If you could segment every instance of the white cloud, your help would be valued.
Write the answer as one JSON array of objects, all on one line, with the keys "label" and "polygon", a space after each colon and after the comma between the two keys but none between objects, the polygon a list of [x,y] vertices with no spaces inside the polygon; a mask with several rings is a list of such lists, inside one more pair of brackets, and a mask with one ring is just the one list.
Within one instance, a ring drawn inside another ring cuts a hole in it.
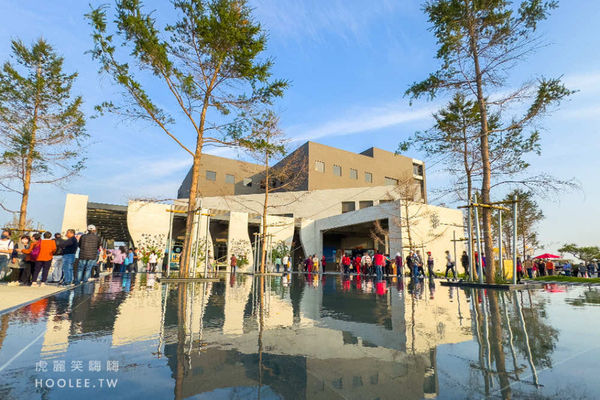
[{"label": "white cloud", "polygon": [[411,108],[397,102],[378,107],[371,107],[355,108],[343,116],[338,116],[332,120],[325,122],[313,127],[294,126],[287,129],[291,137],[296,141],[312,140],[325,137],[339,136],[363,132],[367,132],[398,125],[405,123],[426,120],[431,118],[431,114],[437,110],[437,107],[432,105],[428,107],[418,108]]}]

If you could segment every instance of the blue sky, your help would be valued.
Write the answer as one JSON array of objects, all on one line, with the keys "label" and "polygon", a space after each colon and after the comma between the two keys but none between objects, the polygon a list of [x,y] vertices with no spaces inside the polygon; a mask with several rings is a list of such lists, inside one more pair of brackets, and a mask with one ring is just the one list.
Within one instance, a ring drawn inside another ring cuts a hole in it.
[{"label": "blue sky", "polygon": [[[284,131],[299,144],[308,139],[356,152],[372,146],[394,151],[399,142],[418,130],[431,126],[431,114],[443,101],[417,101],[411,107],[403,94],[410,83],[422,79],[436,68],[435,43],[418,1],[400,0],[254,0],[255,15],[269,33],[268,54],[275,59],[274,75],[291,81],[291,86],[277,106]],[[570,88],[579,91],[555,113],[543,121],[543,155],[533,159],[532,172],[547,172],[562,178],[577,177],[583,191],[563,194],[551,199],[538,199],[547,218],[538,226],[547,251],[565,242],[597,245],[600,240],[600,190],[597,177],[600,171],[600,52],[600,33],[596,22],[600,19],[600,2],[594,0],[564,1],[540,28],[549,44],[515,69],[512,79],[516,82],[541,76],[562,76]],[[149,197],[165,199],[172,198],[191,163],[189,157],[166,136],[149,124],[126,122],[112,117],[89,120],[87,130],[92,136],[87,149],[88,165],[82,175],[65,183],[63,188],[36,186],[31,191],[30,215],[50,230],[59,230],[63,214],[65,193],[88,193],[92,201],[125,204],[129,198]],[[118,92],[109,79],[98,75],[98,65],[84,52],[91,48],[90,29],[82,15],[89,10],[88,1],[64,0],[51,2],[3,0],[0,5],[0,62],[8,59],[10,39],[19,38],[29,43],[43,35],[65,58],[66,70],[80,72],[74,92],[83,95],[87,112],[99,102],[116,97]],[[440,168],[429,167],[428,184],[430,189],[446,185],[449,179]],[[17,208],[17,199],[0,192],[0,199],[10,207]],[[147,1],[147,7],[167,10],[165,1]],[[193,137],[182,128],[178,132],[192,144]],[[424,159],[423,155],[409,151],[408,156]],[[8,220],[10,215],[0,213],[0,223]]]}]

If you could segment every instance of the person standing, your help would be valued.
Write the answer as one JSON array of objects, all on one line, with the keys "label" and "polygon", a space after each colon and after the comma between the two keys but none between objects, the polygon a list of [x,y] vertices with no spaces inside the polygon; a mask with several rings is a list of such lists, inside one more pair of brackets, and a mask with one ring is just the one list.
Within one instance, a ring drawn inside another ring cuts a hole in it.
[{"label": "person standing", "polygon": [[[134,248],[133,251],[133,259],[132,268],[134,273],[137,273],[138,271],[139,254],[139,250],[136,248]],[[209,260],[210,258],[210,253],[209,255]]]},{"label": "person standing", "polygon": [[280,272],[281,264],[282,262],[280,257],[278,255],[275,260],[275,264],[276,272],[278,273]]},{"label": "person standing", "polygon": [[417,250],[415,254],[415,260],[418,266],[418,270],[420,274],[424,277],[425,275],[424,267],[424,263],[419,250]]},{"label": "person standing", "polygon": [[381,280],[383,275],[383,268],[385,263],[385,259],[380,250],[377,250],[375,255],[374,256],[374,263],[377,280]]},{"label": "person standing", "polygon": [[52,262],[53,256],[56,250],[56,242],[52,238],[52,234],[49,232],[44,232],[43,237],[39,245],[39,252],[36,258],[34,271],[32,279],[32,283],[36,283],[40,271],[42,272],[41,279],[39,286],[45,286],[47,279],[49,270]]},{"label": "person standing", "polygon": [[402,275],[403,263],[403,259],[401,254],[399,253],[401,252],[397,252],[395,256],[395,260],[396,272],[397,277],[401,277]]},{"label": "person standing", "polygon": [[235,255],[236,254],[232,254],[230,261],[231,273],[236,273],[237,265],[237,259]]},{"label": "person standing", "polygon": [[427,260],[428,274],[430,279],[435,277],[434,266],[434,260],[431,254],[431,252],[427,252],[428,257]]},{"label": "person standing", "polygon": [[148,272],[156,272],[156,268],[158,259],[158,257],[155,251],[152,251],[149,256],[148,261]]},{"label": "person standing", "polygon": [[113,272],[115,274],[122,274],[124,271],[124,262],[127,255],[127,251],[125,247],[124,246],[120,246],[115,252],[113,259],[114,263]]},{"label": "person standing", "polygon": [[321,272],[324,273],[325,271],[326,265],[327,263],[325,255],[323,255],[321,259]]},{"label": "person standing", "polygon": [[134,252],[132,248],[129,248],[124,261],[124,266],[127,273],[131,273],[133,271],[134,263]]},{"label": "person standing", "polygon": [[8,273],[9,263],[12,257],[14,249],[14,243],[11,239],[11,231],[7,229],[3,230],[0,239],[0,280]]},{"label": "person standing", "polygon": [[77,275],[76,284],[89,281],[91,275],[92,269],[96,264],[98,256],[98,251],[101,245],[100,237],[97,234],[96,227],[93,225],[89,225],[87,234],[82,235],[79,241],[79,258]]},{"label": "person standing", "polygon": [[107,254],[107,250],[102,247],[100,247],[99,252],[97,263],[99,273],[100,272],[102,272],[105,267],[108,258]]},{"label": "person standing", "polygon": [[447,279],[449,270],[450,271],[452,271],[453,279],[454,280],[456,280],[457,276],[456,270],[455,267],[455,263],[452,259],[449,250],[445,250],[446,258],[446,267],[445,278]]},{"label": "person standing", "polygon": [[[28,236],[25,235],[20,238],[20,240],[14,248],[14,252],[12,256],[12,260],[11,266],[12,272],[10,278],[9,286],[18,286],[21,281],[22,277],[25,272],[26,268],[30,268],[26,260],[29,256],[21,251],[28,249],[30,241]],[[31,274],[31,270],[29,270],[28,275],[27,282]]]},{"label": "person standing", "polygon": [[75,230],[69,229],[66,233],[67,238],[61,241],[59,245],[61,249],[62,253],[62,258],[63,280],[62,285],[66,286],[73,284],[73,268],[75,260],[75,255],[79,246],[79,244],[75,236]]},{"label": "person standing", "polygon": [[554,267],[555,269],[554,263],[550,260],[548,259],[545,265],[546,270],[549,276],[550,274],[550,276],[554,275]]},{"label": "person standing", "polygon": [[463,268],[465,272],[465,276],[470,276],[469,265],[469,256],[468,256],[466,251],[463,251],[463,253],[461,257],[461,263]]},{"label": "person standing", "polygon": [[286,255],[285,254],[282,260],[282,261],[284,272],[288,272],[289,270],[289,257]]},{"label": "person standing", "polygon": [[313,260],[313,265],[314,271],[315,273],[319,273],[320,269],[319,262],[319,258],[318,258],[315,253],[313,256],[312,262]]},{"label": "person standing", "polygon": [[52,273],[50,278],[50,282],[55,282],[60,284],[63,278],[63,249],[61,245],[63,240],[61,234],[62,233],[55,233],[54,239],[56,246],[56,251],[53,257],[52,262]]},{"label": "person standing", "polygon": [[[524,268],[531,280],[533,277],[533,273],[535,264],[534,264],[533,260],[531,260],[529,256],[528,256],[523,265]],[[520,258],[517,259],[518,265],[521,261]],[[539,268],[538,266],[538,271],[540,271]]]},{"label": "person standing", "polygon": [[363,272],[365,274],[372,275],[372,261],[371,257],[367,251],[366,253],[364,253],[361,259],[361,263]]},{"label": "person standing", "polygon": [[344,274],[348,274],[350,269],[350,266],[352,262],[350,258],[347,254],[344,254],[342,257],[342,265]]}]

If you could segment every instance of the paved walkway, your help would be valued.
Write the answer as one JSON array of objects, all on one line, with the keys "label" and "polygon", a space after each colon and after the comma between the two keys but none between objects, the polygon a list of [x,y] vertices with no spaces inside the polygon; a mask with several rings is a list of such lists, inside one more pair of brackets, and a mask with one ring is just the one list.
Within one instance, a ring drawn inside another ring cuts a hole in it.
[{"label": "paved walkway", "polygon": [[29,286],[9,286],[5,283],[0,283],[0,312],[18,305],[31,302],[39,298],[47,296],[66,289],[62,287],[50,284],[43,287],[38,287],[37,285]]}]

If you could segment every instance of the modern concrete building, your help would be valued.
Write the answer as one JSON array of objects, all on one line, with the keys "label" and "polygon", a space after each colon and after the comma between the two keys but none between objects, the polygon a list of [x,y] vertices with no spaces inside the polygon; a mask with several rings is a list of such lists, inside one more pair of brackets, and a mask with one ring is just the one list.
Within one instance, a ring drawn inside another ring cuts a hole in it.
[{"label": "modern concrete building", "polygon": [[[285,176],[293,176],[293,183],[285,186],[285,182],[273,182],[272,186],[275,191],[310,191],[314,190],[397,185],[399,180],[411,177],[418,189],[417,200],[426,202],[426,188],[425,167],[422,161],[399,155],[380,149],[372,147],[360,153],[355,153],[309,141],[292,152],[272,168],[274,172],[285,170]],[[264,192],[264,167],[260,165],[211,155],[203,153],[201,162],[198,189],[201,197],[207,197],[229,195],[254,194]],[[191,181],[191,168],[178,190],[178,198],[188,198]]]},{"label": "modern concrete building", "polygon": [[[420,250],[424,257],[426,251],[432,252],[437,270],[444,270],[446,249],[459,257],[465,247],[452,239],[464,236],[462,211],[427,204],[424,163],[372,147],[359,155],[309,141],[272,168],[285,168],[293,164],[300,183],[293,188],[281,187],[270,194],[266,230],[269,237],[269,249],[284,246],[290,251],[295,264],[309,255],[325,256],[331,271],[342,254],[380,250],[392,256],[399,252],[405,256],[411,247]],[[249,261],[243,270],[252,270],[256,237],[260,233],[264,196],[260,187],[260,166],[212,156],[204,156],[199,203],[201,208],[194,230],[194,239],[198,249],[208,248],[210,262],[225,263],[234,254]],[[140,248],[149,240],[169,248],[168,238],[172,237],[170,250],[184,242],[186,199],[182,197],[171,204],[130,201],[126,207],[88,203],[87,196],[68,194],[62,230],[73,228],[81,230],[89,223],[95,223],[104,238],[131,242]],[[406,181],[407,173],[417,189],[415,197],[408,199],[398,184],[399,179]],[[179,191],[180,196],[189,190],[189,172]],[[124,223],[127,227],[126,234],[120,228]]]}]

